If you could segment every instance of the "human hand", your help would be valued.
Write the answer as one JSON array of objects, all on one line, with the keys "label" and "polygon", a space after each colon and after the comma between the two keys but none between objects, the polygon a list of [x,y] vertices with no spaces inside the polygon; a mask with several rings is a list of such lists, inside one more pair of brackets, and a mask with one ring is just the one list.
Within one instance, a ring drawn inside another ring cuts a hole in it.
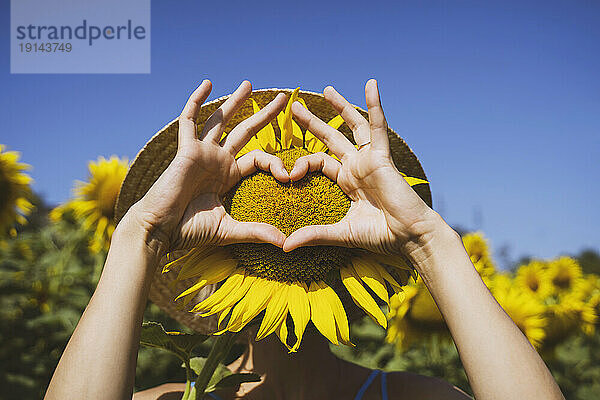
[{"label": "human hand", "polygon": [[301,246],[314,245],[329,245],[364,248],[370,251],[385,254],[397,254],[410,252],[408,244],[422,241],[434,228],[439,217],[414,191],[396,168],[392,160],[387,133],[387,123],[381,106],[376,80],[368,80],[365,88],[366,102],[368,107],[369,121],[364,118],[349,102],[330,86],[325,88],[324,95],[326,99],[342,117],[351,129],[356,143],[360,145],[358,149],[340,132],[326,124],[297,102],[292,105],[292,110],[299,123],[316,135],[338,157],[339,161],[321,152],[298,158],[290,174],[292,181],[300,180],[307,172],[320,170],[340,186],[352,201],[346,216],[336,224],[308,226],[293,232],[285,241],[283,248],[287,252]]},{"label": "human hand", "polygon": [[219,198],[243,177],[253,173],[258,169],[269,171],[280,182],[290,181],[282,161],[278,157],[259,151],[251,151],[236,160],[235,156],[254,134],[272,120],[284,107],[287,101],[285,94],[280,94],[264,108],[239,124],[226,137],[221,140],[225,125],[251,94],[251,84],[247,81],[242,82],[238,88],[207,120],[201,133],[197,135],[197,116],[202,104],[208,96],[213,85],[206,79],[191,95],[179,118],[178,147],[175,158],[142,199],[132,207],[133,219],[141,224],[158,242],[162,252],[170,250],[208,244],[221,245],[239,242],[265,242],[281,247],[286,236],[272,225],[261,223],[241,222],[234,220],[226,211]]}]

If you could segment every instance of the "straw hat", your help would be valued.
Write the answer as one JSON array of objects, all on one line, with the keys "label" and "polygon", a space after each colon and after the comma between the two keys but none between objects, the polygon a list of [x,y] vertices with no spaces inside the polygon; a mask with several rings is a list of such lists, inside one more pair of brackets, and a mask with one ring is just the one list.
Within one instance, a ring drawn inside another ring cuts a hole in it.
[{"label": "straw hat", "polygon": [[[153,136],[138,154],[132,164],[122,185],[115,208],[115,216],[117,223],[132,205],[142,198],[175,157],[177,146],[178,120],[174,119]],[[183,324],[201,333],[214,332],[216,328],[216,318],[202,318],[185,310],[179,309],[173,300],[180,293],[190,286],[186,281],[174,283],[175,279],[174,274],[162,274],[159,267],[154,278],[149,295],[150,299],[169,315]],[[398,169],[409,176],[427,180],[426,176],[416,156],[405,142],[392,129],[388,128],[388,135],[393,161]],[[321,94],[307,91],[300,91],[299,95],[305,102],[311,112],[326,122],[338,114]],[[272,88],[252,91],[252,98],[262,107],[269,103],[279,93],[291,94],[293,90]],[[225,96],[203,104],[198,116],[198,131],[202,130],[204,122],[229,96]],[[231,119],[224,130],[227,134],[239,123],[253,114],[253,107],[249,98]],[[432,202],[429,184],[419,184],[412,189],[431,207]],[[214,284],[197,293],[197,302],[205,298],[215,291]],[[353,142],[352,132],[345,123],[338,129]],[[345,306],[352,303],[349,298],[340,297]],[[361,108],[355,107],[364,117],[368,118],[367,112]],[[273,124],[276,134],[279,134],[277,124]]]}]

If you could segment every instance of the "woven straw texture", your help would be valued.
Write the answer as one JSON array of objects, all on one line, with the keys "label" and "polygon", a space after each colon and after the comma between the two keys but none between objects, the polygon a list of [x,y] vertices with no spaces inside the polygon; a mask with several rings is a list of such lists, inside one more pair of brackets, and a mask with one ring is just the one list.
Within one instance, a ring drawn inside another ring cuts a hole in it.
[{"label": "woven straw texture", "polygon": [[[117,223],[132,205],[141,199],[174,158],[177,147],[178,122],[176,118],[168,124],[152,137],[135,158],[121,187],[115,208],[115,216]],[[173,301],[176,295],[191,286],[189,282],[184,281],[177,284],[172,284],[177,274],[174,272],[161,275],[161,268],[156,271],[149,298],[169,315],[183,324],[198,332],[205,333],[213,332],[216,327],[216,318],[201,318],[184,310],[178,309]],[[393,161],[398,169],[409,176],[427,179],[425,174],[417,158],[405,142],[393,130],[388,128],[388,134]],[[299,95],[306,103],[310,111],[326,122],[338,114],[321,94],[307,91],[300,91]],[[251,96],[262,108],[272,100],[279,93],[291,94],[292,89],[263,89],[254,91]],[[199,113],[197,130],[201,133],[206,119],[230,96],[226,96],[204,104]],[[253,114],[252,102],[248,99],[226,126],[225,132],[229,132],[239,123]],[[350,318],[361,314],[348,296],[344,295],[345,290],[337,290]],[[422,184],[414,187],[418,195],[431,207],[432,203],[429,185]],[[213,286],[201,291],[192,302],[193,304],[207,297],[215,290]],[[338,129],[354,143],[350,128],[345,123]],[[356,107],[363,116],[368,119],[367,111]],[[280,134],[277,124],[273,123],[276,135]]]}]

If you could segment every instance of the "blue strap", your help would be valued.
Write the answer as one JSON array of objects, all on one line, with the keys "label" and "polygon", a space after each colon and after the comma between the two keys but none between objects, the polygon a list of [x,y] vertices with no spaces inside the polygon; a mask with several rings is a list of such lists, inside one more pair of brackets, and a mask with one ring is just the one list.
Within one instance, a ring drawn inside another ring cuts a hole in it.
[{"label": "blue strap", "polygon": [[387,381],[386,372],[382,372],[381,375],[381,388],[382,400],[388,400],[387,385]]},{"label": "blue strap", "polygon": [[367,379],[362,385],[354,399],[355,400],[361,400],[363,396],[371,384],[377,376],[381,371],[379,370],[373,370]]},{"label": "blue strap", "polygon": [[[215,400],[222,400],[221,397],[211,392],[205,394],[209,395],[208,396]],[[191,387],[193,387],[195,386],[195,382],[191,382]]]}]

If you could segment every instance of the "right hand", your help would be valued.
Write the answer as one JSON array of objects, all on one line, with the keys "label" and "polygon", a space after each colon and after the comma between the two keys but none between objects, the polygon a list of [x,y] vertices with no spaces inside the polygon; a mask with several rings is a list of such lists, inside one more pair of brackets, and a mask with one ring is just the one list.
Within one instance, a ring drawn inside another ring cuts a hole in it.
[{"label": "right hand", "polygon": [[328,245],[363,248],[373,252],[391,255],[410,252],[410,244],[420,240],[435,228],[439,217],[416,193],[403,178],[392,161],[387,133],[387,124],[381,105],[376,81],[372,79],[366,83],[365,91],[369,122],[342,96],[330,86],[325,88],[324,97],[351,127],[356,144],[370,143],[359,150],[340,132],[325,123],[297,102],[292,105],[292,110],[299,123],[316,135],[338,157],[340,162],[324,153],[316,153],[299,158],[289,175],[294,182],[300,179],[308,172],[320,170],[337,184],[351,199],[351,206],[346,216],[336,224],[307,226],[292,233],[286,240],[283,247],[286,252],[302,246]]},{"label": "right hand", "polygon": [[141,225],[158,244],[156,250],[159,254],[169,250],[205,245],[222,245],[241,242],[253,242],[270,243],[281,247],[286,236],[274,226],[264,223],[235,221],[226,211],[220,199],[222,195],[235,185],[243,177],[251,174],[259,169],[268,171],[280,182],[289,182],[289,176],[280,158],[257,150],[247,153],[236,159],[237,154],[256,132],[269,123],[285,106],[287,99],[284,94],[280,94],[262,109],[239,124],[221,140],[226,124],[250,96],[252,90],[250,82],[244,80],[238,88],[206,121],[202,132],[197,133],[197,124],[204,122],[197,119],[201,106],[211,92],[211,81],[205,80],[191,95],[179,118],[178,148],[174,159],[141,200],[128,211],[134,222]]}]

